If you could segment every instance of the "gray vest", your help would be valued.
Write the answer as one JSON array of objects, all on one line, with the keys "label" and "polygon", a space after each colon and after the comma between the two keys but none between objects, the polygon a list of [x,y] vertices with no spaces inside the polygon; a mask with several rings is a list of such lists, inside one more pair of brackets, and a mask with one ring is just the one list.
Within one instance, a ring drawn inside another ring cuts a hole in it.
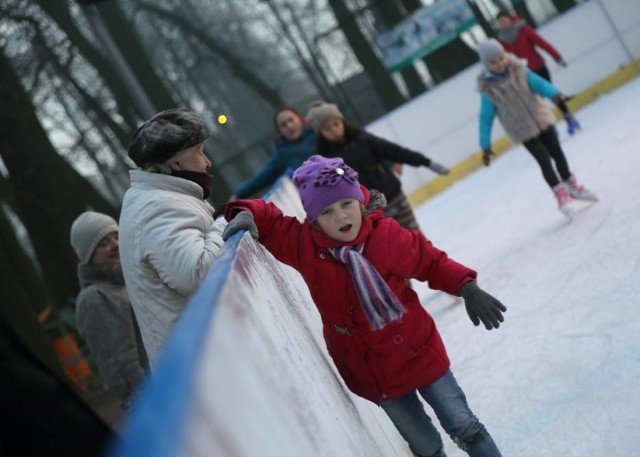
[{"label": "gray vest", "polygon": [[488,79],[481,74],[478,78],[478,88],[480,92],[488,96],[495,105],[497,115],[506,133],[514,144],[518,144],[538,136],[544,130],[555,123],[555,118],[549,107],[541,97],[531,91],[528,85],[525,72],[526,66],[526,60],[517,59],[514,55],[509,55],[510,61],[506,71],[507,77],[498,79]]}]

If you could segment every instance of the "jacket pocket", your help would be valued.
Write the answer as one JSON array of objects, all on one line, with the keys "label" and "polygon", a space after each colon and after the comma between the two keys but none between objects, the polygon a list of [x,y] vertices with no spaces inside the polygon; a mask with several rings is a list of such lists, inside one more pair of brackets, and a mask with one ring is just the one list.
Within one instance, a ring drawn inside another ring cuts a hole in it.
[{"label": "jacket pocket", "polygon": [[372,333],[370,340],[371,348],[368,360],[373,372],[377,373],[380,378],[382,389],[397,388],[411,385],[415,382],[417,376],[427,370],[434,361],[433,353],[428,346],[428,337],[419,315],[417,316],[407,316],[400,322],[391,324],[379,331]]}]

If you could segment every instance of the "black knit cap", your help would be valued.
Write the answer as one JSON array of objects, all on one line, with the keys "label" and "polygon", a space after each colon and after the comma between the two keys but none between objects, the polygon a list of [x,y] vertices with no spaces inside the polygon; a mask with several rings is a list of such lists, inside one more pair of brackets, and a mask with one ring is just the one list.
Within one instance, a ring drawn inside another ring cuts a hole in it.
[{"label": "black knit cap", "polygon": [[204,142],[209,136],[202,119],[197,113],[185,108],[176,108],[160,112],[144,123],[135,134],[128,147],[128,155],[139,167],[143,168],[149,165],[159,164],[164,162],[180,151]]}]

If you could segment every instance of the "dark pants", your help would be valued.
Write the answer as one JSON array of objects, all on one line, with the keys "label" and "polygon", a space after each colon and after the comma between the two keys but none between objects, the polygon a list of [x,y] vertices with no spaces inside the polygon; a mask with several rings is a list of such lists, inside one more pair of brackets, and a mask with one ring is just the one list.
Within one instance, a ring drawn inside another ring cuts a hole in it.
[{"label": "dark pants", "polygon": [[397,193],[399,194],[387,200],[387,206],[383,211],[384,217],[390,217],[396,220],[402,227],[412,229],[419,231],[420,229],[409,201],[405,194],[402,192]]},{"label": "dark pants", "polygon": [[[566,157],[560,145],[556,131],[554,126],[550,126],[537,136],[522,143],[525,147],[533,156],[538,163],[542,172],[544,178],[548,185],[552,188],[559,184],[560,180],[565,181],[569,179],[571,175]],[[555,163],[556,172],[552,164],[552,159]]]},{"label": "dark pants", "polygon": [[544,66],[534,71],[534,73],[538,74],[540,76],[545,79],[549,82],[551,82],[550,72],[549,71],[547,66]]}]

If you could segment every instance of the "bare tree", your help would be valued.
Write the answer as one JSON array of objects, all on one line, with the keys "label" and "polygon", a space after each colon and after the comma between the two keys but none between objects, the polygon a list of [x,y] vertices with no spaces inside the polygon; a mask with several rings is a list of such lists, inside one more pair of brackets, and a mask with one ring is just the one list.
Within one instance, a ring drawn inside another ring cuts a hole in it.
[{"label": "bare tree", "polygon": [[157,16],[179,27],[184,34],[196,37],[209,51],[218,56],[230,67],[232,73],[254,90],[256,96],[263,98],[273,106],[274,108],[284,103],[277,90],[270,86],[257,75],[255,69],[248,66],[236,57],[230,50],[215,39],[204,29],[197,26],[191,21],[180,15],[145,1],[139,1],[138,4],[141,9]]},{"label": "bare tree", "polygon": [[374,86],[378,94],[382,100],[386,108],[390,110],[402,104],[405,100],[370,43],[362,32],[354,15],[344,0],[328,0],[328,3],[334,13],[335,17],[349,44],[358,60],[364,69],[371,77]]},{"label": "bare tree", "polygon": [[36,115],[31,100],[24,90],[11,64],[4,54],[0,52],[0,98],[3,102],[0,106],[0,156],[9,173],[8,182],[11,189],[13,208],[28,231],[54,303],[59,307],[64,307],[69,297],[75,296],[77,289],[77,279],[75,271],[77,260],[69,244],[69,230],[72,222],[78,214],[90,207],[116,216],[116,209],[106,200],[59,155],[50,142]]}]

